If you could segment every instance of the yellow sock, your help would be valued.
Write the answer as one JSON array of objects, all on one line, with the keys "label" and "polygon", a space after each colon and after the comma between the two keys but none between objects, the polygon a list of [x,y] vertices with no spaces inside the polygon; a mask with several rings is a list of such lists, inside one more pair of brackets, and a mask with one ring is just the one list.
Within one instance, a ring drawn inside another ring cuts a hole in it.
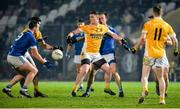
[{"label": "yellow sock", "polygon": [[164,97],[160,97],[160,101],[164,101],[166,99]]},{"label": "yellow sock", "polygon": [[76,85],[76,83],[73,87],[73,91],[76,92],[77,92],[79,85]]},{"label": "yellow sock", "polygon": [[109,90],[110,88],[110,83],[105,83],[105,90]]}]

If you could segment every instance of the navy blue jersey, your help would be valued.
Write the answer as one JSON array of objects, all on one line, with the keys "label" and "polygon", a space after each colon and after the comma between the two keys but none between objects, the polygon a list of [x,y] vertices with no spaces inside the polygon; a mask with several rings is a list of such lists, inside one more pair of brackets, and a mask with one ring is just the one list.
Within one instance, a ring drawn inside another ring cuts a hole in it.
[{"label": "navy blue jersey", "polygon": [[[84,39],[83,41],[77,42],[73,45],[75,45],[75,55],[80,55],[84,44]],[[76,38],[79,38],[84,37],[85,34],[83,33],[79,33],[81,34],[77,34],[72,37]]]},{"label": "navy blue jersey", "polygon": [[[115,49],[114,42],[115,41],[110,35],[106,34],[105,35],[102,41],[100,50],[100,54],[103,55],[111,53],[115,53]],[[118,34],[118,33],[113,27],[109,26],[108,25],[109,30],[110,30],[115,33]]]},{"label": "navy blue jersey", "polygon": [[28,31],[29,32],[20,33],[22,34],[18,35],[13,44],[11,47],[11,50],[9,51],[9,55],[16,56],[21,56],[25,54],[29,48],[36,46],[37,46],[37,41],[34,36],[32,32]]}]

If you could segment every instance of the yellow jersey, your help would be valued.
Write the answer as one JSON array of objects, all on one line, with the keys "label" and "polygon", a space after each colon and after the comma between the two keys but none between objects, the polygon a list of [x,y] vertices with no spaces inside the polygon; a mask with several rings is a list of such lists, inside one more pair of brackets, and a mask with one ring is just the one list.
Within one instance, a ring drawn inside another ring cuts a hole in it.
[{"label": "yellow jersey", "polygon": [[[43,39],[42,34],[40,31],[41,30],[37,30],[34,34],[35,38],[38,40],[39,39]],[[23,31],[23,32],[27,32],[28,31],[28,27],[26,27]]]},{"label": "yellow jersey", "polygon": [[[38,30],[34,32],[34,35],[37,41],[41,43],[40,44],[43,46],[46,46],[46,42],[44,40],[42,36],[42,34],[40,30]],[[27,27],[21,32],[27,32],[28,31],[28,27]]]},{"label": "yellow jersey", "polygon": [[84,46],[82,51],[89,53],[99,53],[99,51],[101,44],[104,34],[108,32],[108,30],[109,30],[107,26],[100,24],[96,25],[84,25],[80,26],[80,28],[85,34],[85,41]]},{"label": "yellow jersey", "polygon": [[144,24],[144,29],[143,27],[142,33],[145,33],[146,35],[145,53],[145,56],[156,58],[163,58],[161,57],[165,56],[165,50],[166,42],[168,38],[169,35],[170,37],[174,35],[175,34],[171,26],[167,23],[161,18],[154,18]]}]

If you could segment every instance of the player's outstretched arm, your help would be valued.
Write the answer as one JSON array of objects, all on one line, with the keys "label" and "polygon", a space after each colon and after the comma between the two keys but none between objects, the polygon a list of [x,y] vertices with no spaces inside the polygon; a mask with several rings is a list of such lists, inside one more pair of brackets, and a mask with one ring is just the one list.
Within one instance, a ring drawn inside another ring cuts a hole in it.
[{"label": "player's outstretched arm", "polygon": [[42,58],[42,57],[39,53],[37,49],[37,47],[33,47],[32,49],[31,47],[31,52],[32,56],[36,58],[38,61],[44,65],[49,69],[49,68],[53,68],[54,66],[55,65],[46,60]]},{"label": "player's outstretched arm", "polygon": [[46,60],[42,58],[42,57],[39,53],[37,47],[33,47],[32,49],[31,47],[31,52],[32,56],[36,58],[40,63],[44,64],[46,61]]},{"label": "player's outstretched arm", "polygon": [[134,55],[140,47],[145,41],[146,35],[145,33],[142,33],[140,37],[136,43],[133,47],[132,49],[131,47],[131,51]]}]

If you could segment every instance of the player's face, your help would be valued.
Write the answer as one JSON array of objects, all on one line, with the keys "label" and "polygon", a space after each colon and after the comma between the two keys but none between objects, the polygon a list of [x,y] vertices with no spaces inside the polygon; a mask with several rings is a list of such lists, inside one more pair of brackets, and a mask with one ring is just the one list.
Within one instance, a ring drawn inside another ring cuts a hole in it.
[{"label": "player's face", "polygon": [[107,20],[106,16],[104,14],[100,14],[102,15],[99,15],[99,22],[102,24],[106,24]]},{"label": "player's face", "polygon": [[35,30],[38,31],[40,27],[41,23],[42,22],[38,22],[36,27]]},{"label": "player's face", "polygon": [[90,23],[93,24],[98,24],[99,20],[97,15],[93,14],[90,14],[89,18],[90,16]]}]

